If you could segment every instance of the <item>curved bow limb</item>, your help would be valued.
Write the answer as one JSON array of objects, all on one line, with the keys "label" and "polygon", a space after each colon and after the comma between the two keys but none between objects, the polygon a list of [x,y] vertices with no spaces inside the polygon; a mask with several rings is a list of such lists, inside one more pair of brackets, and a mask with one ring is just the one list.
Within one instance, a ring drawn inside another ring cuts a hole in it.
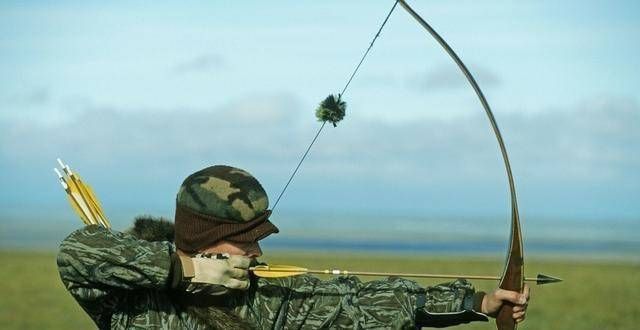
[{"label": "curved bow limb", "polygon": [[[479,86],[470,72],[465,65],[453,50],[439,34],[418,14],[403,0],[397,0],[404,9],[422,26],[426,29],[429,33],[444,49],[450,56],[458,66],[474,90],[480,101],[490,122],[492,128],[498,142],[507,174],[510,192],[511,208],[511,230],[509,248],[504,270],[501,278],[499,287],[506,290],[522,292],[524,284],[524,269],[523,248],[516,194],[514,181],[509,160],[504,142],[496,121],[487,101]],[[505,303],[500,310],[496,318],[496,324],[498,329],[503,330],[509,330],[516,329],[517,326],[512,316],[513,312],[513,304]]]}]

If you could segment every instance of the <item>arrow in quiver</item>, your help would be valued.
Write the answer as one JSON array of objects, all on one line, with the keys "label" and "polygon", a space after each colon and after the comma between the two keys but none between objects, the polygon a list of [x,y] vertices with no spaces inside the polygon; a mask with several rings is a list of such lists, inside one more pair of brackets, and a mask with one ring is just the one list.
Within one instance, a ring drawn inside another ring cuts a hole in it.
[{"label": "arrow in quiver", "polygon": [[101,205],[93,190],[89,185],[85,184],[78,174],[71,171],[70,167],[59,159],[56,160],[62,169],[54,168],[54,170],[57,175],[61,185],[67,194],[69,202],[74,210],[86,225],[96,224],[107,228],[111,227],[110,223],[105,215]]}]

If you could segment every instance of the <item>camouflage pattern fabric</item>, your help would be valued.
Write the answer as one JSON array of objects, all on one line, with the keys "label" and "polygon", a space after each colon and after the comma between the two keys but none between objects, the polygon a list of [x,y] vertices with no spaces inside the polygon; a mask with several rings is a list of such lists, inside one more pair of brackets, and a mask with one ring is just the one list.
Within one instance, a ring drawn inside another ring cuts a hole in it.
[{"label": "camouflage pattern fabric", "polygon": [[228,166],[216,165],[204,169],[194,173],[185,179],[177,195],[177,204],[203,214],[241,222],[249,221],[264,213],[268,207],[268,197],[260,183],[249,173],[240,169]]},{"label": "camouflage pattern fabric", "polygon": [[444,326],[486,319],[483,315],[467,310],[474,292],[469,283],[463,280],[424,289],[413,281],[397,278],[363,283],[357,277],[340,277],[325,282],[309,275],[275,279],[254,279],[248,291],[233,291],[226,296],[212,297],[212,304],[201,305],[208,299],[170,290],[171,266],[170,258],[175,248],[170,242],[151,242],[140,240],[128,234],[115,232],[98,226],[88,226],[74,232],[61,243],[58,262],[61,277],[67,289],[94,321],[99,329],[240,329],[244,328],[267,329],[413,329],[417,326]]}]

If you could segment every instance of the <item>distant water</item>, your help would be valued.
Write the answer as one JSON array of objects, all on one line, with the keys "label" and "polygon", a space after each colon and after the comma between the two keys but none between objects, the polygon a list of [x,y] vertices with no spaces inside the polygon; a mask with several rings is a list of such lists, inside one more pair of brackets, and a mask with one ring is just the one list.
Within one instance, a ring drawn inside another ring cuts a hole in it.
[{"label": "distant water", "polygon": [[[327,217],[296,219],[282,219],[279,224],[282,234],[275,235],[264,242],[265,248],[285,249],[340,250],[367,252],[412,253],[434,255],[450,254],[457,255],[477,255],[502,256],[506,254],[510,231],[509,216],[501,218],[436,218],[402,217],[393,218]],[[581,259],[620,259],[640,261],[640,219],[566,219],[538,218],[522,220],[525,253],[529,256],[552,257],[567,257]]]},{"label": "distant water", "polygon": [[[281,232],[262,241],[263,249],[326,251],[342,251],[384,253],[411,253],[427,255],[483,255],[504,257],[509,236],[509,219],[467,218],[374,217],[349,216],[303,216],[274,219]],[[619,259],[640,261],[640,219],[573,220],[545,219],[523,219],[524,248],[527,256],[554,257],[569,257],[573,259]],[[28,220],[0,219],[0,249],[55,250],[61,240],[73,230],[79,228],[79,223],[68,220],[53,221],[49,218],[44,221],[34,219]],[[113,227],[121,229],[127,227],[128,222],[116,223]]]},{"label": "distant water", "polygon": [[[507,239],[503,242],[489,241],[465,241],[409,242],[401,240],[397,241],[361,241],[322,239],[315,239],[288,237],[273,237],[263,243],[263,249],[329,251],[343,251],[385,253],[408,253],[430,255],[453,255],[468,256],[477,255],[503,257],[507,250]],[[525,252],[528,256],[588,259],[621,259],[632,260],[640,262],[640,242],[617,242],[583,241],[568,242],[552,241],[534,241],[525,243]]]}]

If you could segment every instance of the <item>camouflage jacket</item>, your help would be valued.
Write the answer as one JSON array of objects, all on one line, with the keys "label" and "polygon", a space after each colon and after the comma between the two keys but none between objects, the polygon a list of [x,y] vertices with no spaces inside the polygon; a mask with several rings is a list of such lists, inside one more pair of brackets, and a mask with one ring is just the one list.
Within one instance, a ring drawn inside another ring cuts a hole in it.
[{"label": "camouflage jacket", "polygon": [[423,326],[440,327],[480,320],[487,321],[486,316],[472,310],[480,297],[468,282],[461,280],[424,289],[413,281],[397,278],[363,283],[357,277],[340,277],[324,282],[312,276],[301,276],[273,279],[254,278],[249,290],[233,292],[222,296],[198,296],[175,289],[170,285],[174,270],[171,261],[175,248],[171,242],[149,242],[132,236],[93,225],[75,231],[62,242],[57,260],[61,277],[65,286],[100,329],[248,329],[412,329]]}]

